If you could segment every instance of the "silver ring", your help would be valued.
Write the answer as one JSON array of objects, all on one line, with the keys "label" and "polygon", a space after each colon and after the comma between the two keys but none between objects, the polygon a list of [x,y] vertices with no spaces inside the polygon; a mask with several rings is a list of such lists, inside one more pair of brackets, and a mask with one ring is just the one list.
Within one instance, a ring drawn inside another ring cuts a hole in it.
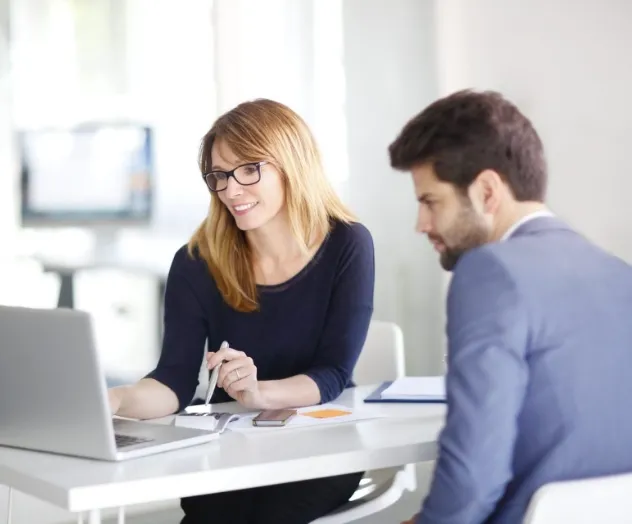
[{"label": "silver ring", "polygon": [[237,380],[241,380],[239,379],[241,378],[239,373],[237,369],[235,370],[234,370],[237,376]]}]

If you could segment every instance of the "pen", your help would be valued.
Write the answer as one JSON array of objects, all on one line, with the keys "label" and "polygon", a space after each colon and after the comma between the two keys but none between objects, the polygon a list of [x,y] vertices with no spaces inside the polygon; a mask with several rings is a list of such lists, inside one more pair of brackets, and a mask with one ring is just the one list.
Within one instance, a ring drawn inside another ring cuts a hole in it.
[{"label": "pen", "polygon": [[[223,362],[221,362],[212,370],[207,389],[205,401],[205,406],[208,406],[215,390],[218,378],[219,371]],[[230,347],[227,341],[223,341],[219,350]]]}]

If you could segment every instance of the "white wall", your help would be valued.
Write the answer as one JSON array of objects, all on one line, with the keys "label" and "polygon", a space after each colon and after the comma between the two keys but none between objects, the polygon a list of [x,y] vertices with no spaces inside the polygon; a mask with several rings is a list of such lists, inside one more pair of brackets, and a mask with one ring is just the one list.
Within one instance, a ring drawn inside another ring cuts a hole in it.
[{"label": "white wall", "polygon": [[414,233],[417,205],[409,175],[392,171],[389,165],[387,148],[406,121],[437,96],[437,79],[435,69],[434,2],[414,0],[344,0],[344,37],[350,179],[345,189],[345,198],[373,233],[376,250],[376,274],[375,318],[397,321],[404,330],[408,373],[438,373],[442,371],[443,334],[444,328],[442,300],[442,270],[426,239]]},{"label": "white wall", "polygon": [[632,3],[625,0],[555,0],[476,0],[407,1],[344,0],[348,130],[351,179],[346,188],[346,197],[375,235],[377,255],[376,317],[396,320],[405,328],[409,372],[436,372],[442,370],[444,289],[446,280],[425,240],[413,234],[415,206],[407,177],[390,172],[385,148],[406,120],[438,96],[466,87],[498,89],[516,102],[533,121],[544,140],[550,167],[549,203],[552,209],[591,239],[632,262],[632,226],[627,209],[632,182],[627,152],[632,138],[632,64],[628,54],[632,46]]},{"label": "white wall", "polygon": [[440,54],[439,75],[442,94],[465,87],[498,89],[515,101],[532,119],[543,139],[548,156],[550,168],[549,202],[552,209],[597,243],[632,262],[632,224],[629,207],[632,178],[629,150],[632,143],[632,74],[632,3],[627,0],[531,0],[527,2],[515,0],[443,0],[437,2]]},{"label": "white wall", "polygon": [[9,73],[9,0],[0,0],[0,246],[7,246],[13,243],[17,227],[17,215],[18,209],[16,196],[17,192],[17,178],[15,170],[15,160],[13,152],[12,122],[10,115],[11,95]]}]

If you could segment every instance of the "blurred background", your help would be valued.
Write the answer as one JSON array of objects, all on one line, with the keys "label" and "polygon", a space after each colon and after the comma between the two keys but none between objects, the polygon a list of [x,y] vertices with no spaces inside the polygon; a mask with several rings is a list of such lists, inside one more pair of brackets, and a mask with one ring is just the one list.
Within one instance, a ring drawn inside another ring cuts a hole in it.
[{"label": "blurred background", "polygon": [[[409,176],[390,170],[386,148],[408,119],[438,97],[465,87],[500,90],[530,117],[543,138],[550,166],[549,204],[553,211],[594,241],[628,261],[632,260],[632,222],[629,208],[632,185],[628,149],[632,144],[632,3],[623,0],[231,0],[0,0],[0,303],[80,308],[93,313],[97,346],[111,384],[136,380],[152,368],[159,355],[163,285],[173,255],[204,217],[210,199],[197,167],[199,140],[220,114],[247,98],[269,97],[289,105],[305,118],[320,143],[329,176],[340,194],[372,232],[376,247],[377,274],[374,318],[397,322],[404,331],[408,375],[443,373],[444,292],[448,281],[427,241],[414,233],[416,205]],[[22,507],[24,522],[65,522],[69,517],[36,505]],[[420,494],[401,504],[393,521],[418,507]]]}]

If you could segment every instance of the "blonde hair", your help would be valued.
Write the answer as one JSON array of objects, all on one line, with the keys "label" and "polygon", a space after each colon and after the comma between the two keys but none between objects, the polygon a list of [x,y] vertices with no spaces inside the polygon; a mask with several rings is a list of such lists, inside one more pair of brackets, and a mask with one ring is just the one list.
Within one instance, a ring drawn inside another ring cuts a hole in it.
[{"label": "blonde hair", "polygon": [[[211,172],[211,151],[216,140],[221,140],[244,162],[270,161],[280,170],[284,181],[286,204],[291,230],[303,250],[307,251],[317,235],[328,234],[332,220],[348,223],[356,220],[334,191],[324,172],[319,151],[313,136],[306,124],[295,112],[281,103],[264,99],[260,99],[240,104],[220,117],[202,140],[199,158],[201,173]],[[192,256],[197,252],[206,263],[224,300],[234,309],[245,312],[258,310],[257,290],[250,250],[244,232],[237,227],[231,214],[216,193],[212,192],[209,213],[188,242],[188,252]]]}]

